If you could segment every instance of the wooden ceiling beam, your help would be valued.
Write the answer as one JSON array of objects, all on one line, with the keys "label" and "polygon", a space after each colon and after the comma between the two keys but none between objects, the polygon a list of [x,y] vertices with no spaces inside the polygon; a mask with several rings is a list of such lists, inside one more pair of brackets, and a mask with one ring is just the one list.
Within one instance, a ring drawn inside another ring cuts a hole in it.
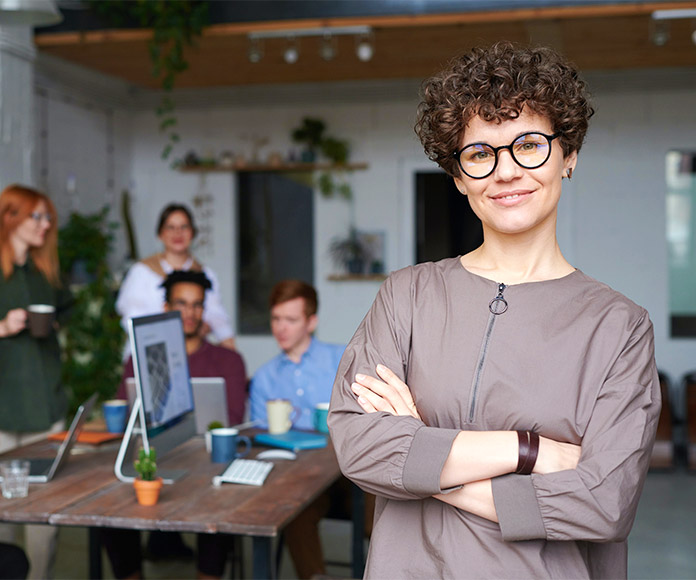
[{"label": "wooden ceiling beam", "polygon": [[[491,23],[554,20],[569,20],[583,18],[612,18],[622,16],[645,15],[657,10],[684,9],[696,8],[696,2],[676,2],[642,2],[602,5],[547,7],[492,11],[478,11],[455,13],[392,16],[379,16],[321,19],[311,19],[217,24],[207,27],[203,32],[204,37],[247,35],[254,32],[289,31],[300,29],[319,29],[346,26],[370,26],[376,29],[448,26],[460,24]],[[53,33],[40,31],[36,36],[36,44],[40,47],[57,46],[75,44],[99,44],[107,42],[131,42],[140,40],[147,41],[153,36],[150,29],[115,29],[109,30]]]}]

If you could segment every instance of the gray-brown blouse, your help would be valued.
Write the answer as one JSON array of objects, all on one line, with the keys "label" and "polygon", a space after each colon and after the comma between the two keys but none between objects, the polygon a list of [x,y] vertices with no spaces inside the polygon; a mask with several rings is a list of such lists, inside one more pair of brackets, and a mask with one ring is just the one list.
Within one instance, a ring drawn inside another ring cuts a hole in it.
[{"label": "gray-brown blouse", "polygon": [[[378,496],[366,576],[373,578],[618,578],[627,575],[626,539],[632,525],[648,465],[660,404],[652,325],[646,311],[618,293],[577,270],[561,279],[505,286],[467,272],[456,258],[406,268],[390,275],[345,351],[333,390],[329,423],[342,472],[365,490]],[[429,497],[440,492],[440,474],[453,440],[460,430],[518,430],[533,430],[551,439],[583,445],[578,468],[546,475],[508,475],[493,479],[493,492],[499,525]],[[409,385],[422,419],[363,412],[349,386],[358,372],[374,375],[378,362],[390,367]]]}]

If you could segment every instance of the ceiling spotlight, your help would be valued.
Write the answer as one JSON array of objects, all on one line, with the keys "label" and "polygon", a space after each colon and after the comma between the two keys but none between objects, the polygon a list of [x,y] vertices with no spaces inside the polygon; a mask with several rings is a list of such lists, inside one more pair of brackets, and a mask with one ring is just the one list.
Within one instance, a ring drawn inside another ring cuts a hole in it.
[{"label": "ceiling spotlight", "polygon": [[359,60],[363,62],[368,62],[373,58],[374,52],[374,38],[371,32],[363,34],[356,37],[356,54]]},{"label": "ceiling spotlight", "polygon": [[288,45],[283,53],[283,57],[286,63],[293,64],[297,62],[299,57],[299,43],[295,37],[288,37]]},{"label": "ceiling spotlight", "polygon": [[670,36],[670,31],[668,22],[664,20],[653,20],[652,22],[651,39],[654,45],[660,47],[666,45],[669,40]]},{"label": "ceiling spotlight", "polygon": [[251,63],[258,63],[263,57],[263,46],[262,41],[256,38],[251,38],[249,41],[248,58]]},{"label": "ceiling spotlight", "polygon": [[329,33],[326,33],[323,38],[320,46],[319,53],[322,59],[326,61],[330,61],[334,59],[337,53],[337,47],[336,38]]}]

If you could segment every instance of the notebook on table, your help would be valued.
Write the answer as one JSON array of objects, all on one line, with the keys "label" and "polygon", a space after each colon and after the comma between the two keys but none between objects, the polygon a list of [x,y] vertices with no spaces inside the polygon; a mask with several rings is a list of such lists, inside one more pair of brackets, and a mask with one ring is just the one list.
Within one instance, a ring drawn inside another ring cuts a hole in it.
[{"label": "notebook on table", "polygon": [[59,448],[55,458],[17,458],[30,461],[30,473],[28,478],[30,483],[45,483],[52,480],[59,468],[63,466],[70,454],[71,449],[81,432],[86,419],[95,404],[97,397],[97,393],[95,393],[84,403],[79,407],[74,417],[66,436]]},{"label": "notebook on table", "polygon": [[327,436],[317,433],[295,430],[291,430],[282,434],[259,433],[254,436],[254,441],[259,444],[274,447],[289,449],[295,451],[305,449],[311,449],[322,448],[327,445]]}]

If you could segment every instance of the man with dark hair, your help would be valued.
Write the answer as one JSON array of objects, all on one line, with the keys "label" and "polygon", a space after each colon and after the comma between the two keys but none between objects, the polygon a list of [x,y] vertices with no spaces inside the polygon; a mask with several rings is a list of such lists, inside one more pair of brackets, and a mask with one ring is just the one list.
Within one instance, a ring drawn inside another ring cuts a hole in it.
[{"label": "man with dark hair", "polygon": [[[243,358],[236,352],[210,343],[201,336],[200,329],[203,323],[202,317],[204,308],[206,291],[212,288],[211,282],[203,272],[175,270],[168,275],[161,285],[165,290],[165,311],[179,311],[181,315],[189,367],[190,377],[224,377],[226,383],[229,424],[237,424],[242,421],[245,409],[246,389],[246,373]],[[128,359],[125,367],[122,384],[118,395],[125,399],[125,380],[134,376],[132,360]]]},{"label": "man with dark hair", "polygon": [[282,351],[277,356],[257,370],[252,380],[250,388],[250,405],[251,419],[258,421],[260,426],[267,426],[266,401],[274,399],[287,399],[302,412],[294,423],[294,427],[301,429],[313,429],[313,411],[317,404],[329,401],[337,369],[345,347],[321,342],[313,337],[318,321],[317,313],[318,303],[316,290],[310,285],[299,280],[284,280],[275,285],[270,294],[271,331]]},{"label": "man with dark hair", "polygon": [[[179,311],[181,315],[191,377],[223,377],[226,383],[228,419],[231,425],[240,424],[244,417],[246,392],[246,374],[244,362],[238,352],[209,343],[200,334],[206,291],[211,288],[211,282],[202,271],[172,271],[162,283],[165,293],[165,311]],[[111,562],[115,578],[141,578],[141,562],[140,535],[137,530],[103,530],[102,538]],[[213,578],[222,576],[228,552],[231,546],[230,537],[200,533],[197,537],[198,543],[197,568],[199,578]],[[178,534],[170,532],[151,532],[147,550],[152,556],[163,559],[181,557],[182,553],[192,553]],[[126,398],[125,380],[134,376],[132,359],[128,359],[117,397]]]}]

